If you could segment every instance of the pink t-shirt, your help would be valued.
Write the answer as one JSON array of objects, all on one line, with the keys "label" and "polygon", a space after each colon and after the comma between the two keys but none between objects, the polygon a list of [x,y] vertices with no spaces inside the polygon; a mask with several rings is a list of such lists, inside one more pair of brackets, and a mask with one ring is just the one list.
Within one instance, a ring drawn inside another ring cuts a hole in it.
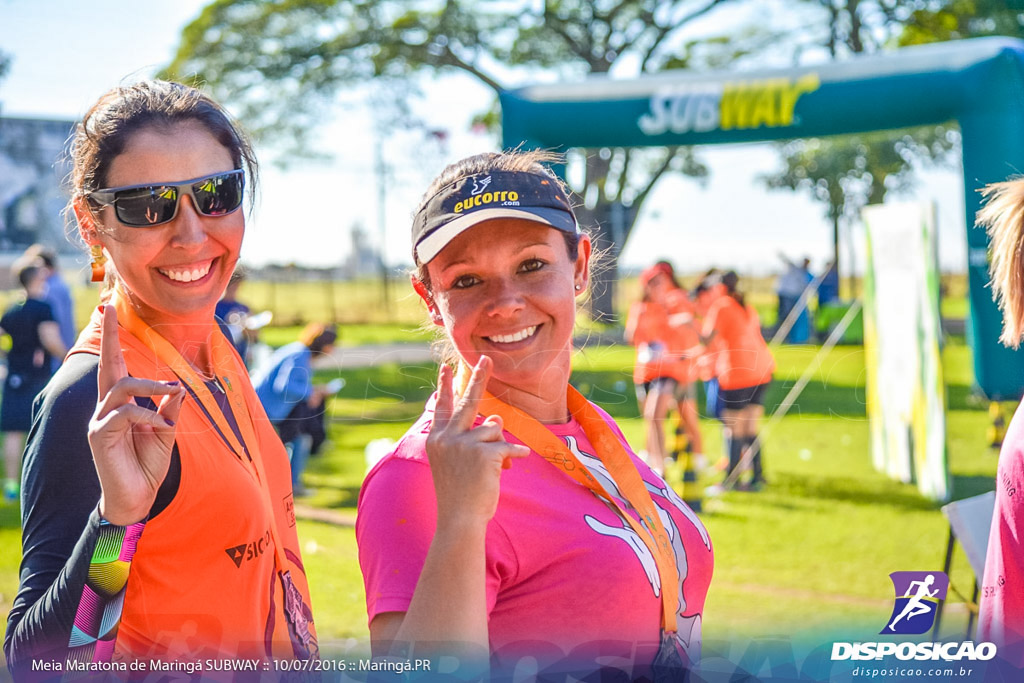
[{"label": "pink t-shirt", "polygon": [[1018,667],[1024,666],[1024,500],[1024,410],[1019,406],[1009,426],[1000,455],[996,478],[996,497],[981,591],[978,632],[979,640],[997,643],[1000,655]]},{"label": "pink t-shirt", "polygon": [[[661,617],[660,580],[651,552],[611,506],[534,452],[502,473],[500,501],[486,536],[486,579],[491,651],[500,666],[512,666],[519,657],[534,656],[540,663],[594,661],[600,651],[603,661],[624,669],[648,666],[657,651]],[[432,400],[423,415],[391,452],[367,476],[360,494],[356,530],[370,621],[380,612],[407,611],[436,525],[436,501],[424,444],[432,415]],[[631,451],[613,420],[601,411],[630,454],[660,511],[674,549],[680,578],[677,626],[680,647],[692,663],[699,659],[702,612],[713,569],[713,552],[706,529],[689,507]],[[636,519],[636,514],[625,504],[576,420],[549,427]],[[506,431],[505,440],[520,443]]]}]

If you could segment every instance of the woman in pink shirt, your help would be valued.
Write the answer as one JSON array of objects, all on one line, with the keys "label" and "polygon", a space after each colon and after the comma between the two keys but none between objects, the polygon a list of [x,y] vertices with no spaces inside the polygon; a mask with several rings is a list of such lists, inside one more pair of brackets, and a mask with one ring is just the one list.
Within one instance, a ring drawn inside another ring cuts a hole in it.
[{"label": "woman in pink shirt", "polygon": [[569,386],[576,301],[587,289],[592,242],[579,229],[562,182],[543,165],[555,158],[539,151],[472,156],[446,168],[428,189],[413,222],[414,287],[450,343],[452,364],[442,364],[436,392],[419,421],[368,475],[360,495],[356,530],[374,654],[457,657],[463,675],[530,670],[586,674],[609,667],[632,679],[680,680],[699,658],[703,606],[712,571],[712,551],[706,529],[679,497],[633,453],[612,419]]},{"label": "woman in pink shirt", "polygon": [[[1019,407],[1009,425],[1001,450],[996,478],[996,499],[981,590],[978,639],[995,643],[1001,656],[1018,667],[1024,667],[1024,503],[1024,412]],[[1024,253],[1020,247],[1024,236],[1024,178],[988,186],[984,192],[989,201],[978,215],[978,223],[987,227],[990,239],[992,257],[990,267],[992,289],[1003,315],[1004,326],[1001,342],[1016,349],[1024,336]]]}]

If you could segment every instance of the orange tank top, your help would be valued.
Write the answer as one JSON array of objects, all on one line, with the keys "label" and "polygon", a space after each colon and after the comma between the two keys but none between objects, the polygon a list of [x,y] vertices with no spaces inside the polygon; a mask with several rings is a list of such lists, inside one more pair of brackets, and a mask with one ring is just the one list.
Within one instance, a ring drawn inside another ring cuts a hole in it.
[{"label": "orange tank top", "polygon": [[704,323],[706,337],[714,330],[716,336],[713,343],[716,372],[720,386],[724,389],[735,389],[756,386],[770,381],[775,368],[774,359],[761,333],[759,317],[751,306],[741,306],[732,296],[722,296],[711,305]]},{"label": "orange tank top", "polygon": [[[186,397],[177,424],[176,443],[181,463],[180,485],[170,505],[146,523],[130,569],[113,659],[158,659],[162,660],[304,658],[317,649],[308,589],[296,534],[289,462],[284,448],[254,392],[244,365],[233,350],[214,354],[224,394],[243,403],[246,414],[235,417],[244,438],[243,420],[252,427],[244,448],[252,458],[240,458],[205,413],[193,392]],[[124,327],[122,306],[118,306],[120,342],[130,376],[167,381],[177,378],[163,358]],[[71,353],[99,353],[101,310],[97,310]],[[293,610],[300,595],[299,617],[285,614],[286,601]],[[287,571],[294,588],[286,589],[278,570]],[[220,340],[224,337],[214,326],[210,332]],[[306,653],[296,642],[305,639]],[[278,567],[280,556],[286,566]],[[299,636],[294,631],[297,617]]]},{"label": "orange tank top", "polygon": [[673,335],[668,323],[668,314],[665,308],[659,304],[651,302],[636,302],[631,306],[627,327],[634,330],[632,342],[636,349],[636,358],[633,377],[635,383],[640,384],[651,381],[657,378],[671,376],[674,362],[669,346]]},{"label": "orange tank top", "polygon": [[670,333],[668,344],[669,350],[675,360],[669,371],[670,376],[682,384],[688,384],[698,379],[698,362],[703,351],[698,330],[699,326],[696,316],[696,307],[683,289],[676,289],[668,293],[666,300],[666,306],[669,317],[668,322]]}]

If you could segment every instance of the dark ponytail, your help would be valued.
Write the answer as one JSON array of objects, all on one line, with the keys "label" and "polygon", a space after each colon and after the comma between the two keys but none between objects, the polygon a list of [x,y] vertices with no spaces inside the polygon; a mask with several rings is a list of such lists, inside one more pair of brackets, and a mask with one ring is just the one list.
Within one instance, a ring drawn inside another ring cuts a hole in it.
[{"label": "dark ponytail", "polygon": [[721,281],[725,287],[729,296],[731,296],[740,306],[745,307],[745,297],[743,293],[738,290],[738,276],[735,271],[730,270],[722,276]]}]

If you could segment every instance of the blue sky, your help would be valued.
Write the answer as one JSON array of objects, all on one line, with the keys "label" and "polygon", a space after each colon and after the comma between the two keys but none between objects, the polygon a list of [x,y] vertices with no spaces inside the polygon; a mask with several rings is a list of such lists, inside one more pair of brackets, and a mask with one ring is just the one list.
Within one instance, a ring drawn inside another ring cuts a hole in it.
[{"label": "blue sky", "polygon": [[[432,127],[450,131],[446,146],[425,149],[419,134],[392,134],[379,142],[389,168],[383,230],[374,166],[377,137],[364,90],[346,94],[335,118],[314,136],[321,148],[335,157],[331,163],[300,161],[280,169],[273,149],[257,149],[263,165],[263,185],[259,203],[251,219],[242,258],[249,263],[294,262],[322,266],[342,262],[349,251],[349,230],[360,223],[375,243],[384,243],[388,263],[407,263],[410,214],[431,178],[447,163],[494,146],[492,138],[469,131],[472,115],[488,105],[492,93],[466,76],[432,80],[418,108]],[[102,92],[123,80],[150,76],[170,59],[182,28],[202,9],[205,0],[149,0],[140,3],[110,0],[74,1],[0,0],[0,49],[14,57],[7,78],[0,82],[0,105],[3,115],[77,119]],[[777,252],[811,257],[817,269],[831,254],[831,230],[818,205],[787,192],[766,192],[755,177],[776,167],[775,155],[766,145],[733,145],[700,150],[713,171],[706,188],[683,178],[664,178],[650,197],[621,259],[625,265],[638,267],[666,257],[684,272],[696,272],[712,265],[735,267],[747,273],[768,273],[780,268]],[[937,201],[942,269],[962,271],[965,261],[963,191],[959,172],[928,172],[914,199]],[[300,187],[323,201],[296,203],[292,190]]]}]

